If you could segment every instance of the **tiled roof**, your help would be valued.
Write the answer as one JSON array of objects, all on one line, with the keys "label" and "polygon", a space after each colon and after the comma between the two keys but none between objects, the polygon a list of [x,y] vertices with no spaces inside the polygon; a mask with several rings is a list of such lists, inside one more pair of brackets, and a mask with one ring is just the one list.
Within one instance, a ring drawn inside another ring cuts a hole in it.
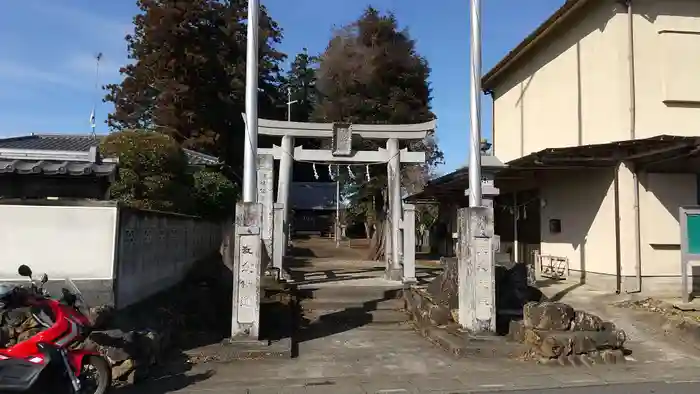
[{"label": "tiled roof", "polygon": [[290,205],[292,209],[311,210],[336,210],[336,182],[294,182],[291,184],[290,197]]},{"label": "tiled roof", "polygon": [[[87,152],[93,147],[98,146],[104,135],[93,136],[88,134],[82,135],[52,134],[33,134],[31,135],[0,139],[0,150],[5,149],[32,150],[60,151]],[[216,165],[221,163],[216,157],[187,149],[184,150],[190,165]]]},{"label": "tiled roof", "polygon": [[77,135],[31,135],[4,139],[0,139],[0,149],[16,149],[39,150],[49,150],[70,151],[87,152],[91,147],[99,145],[101,136]]},{"label": "tiled roof", "polygon": [[0,174],[14,173],[19,174],[70,175],[87,175],[106,176],[115,172],[117,163],[97,163],[73,161],[33,160],[22,160],[0,159]]}]

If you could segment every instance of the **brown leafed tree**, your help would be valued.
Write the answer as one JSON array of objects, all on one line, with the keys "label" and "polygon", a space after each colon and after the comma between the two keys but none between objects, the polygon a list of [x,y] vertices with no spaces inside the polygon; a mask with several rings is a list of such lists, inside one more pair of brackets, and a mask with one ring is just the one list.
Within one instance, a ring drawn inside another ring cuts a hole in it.
[{"label": "brown leafed tree", "polygon": [[[426,60],[416,52],[415,45],[407,30],[400,29],[394,14],[384,15],[369,6],[357,21],[336,32],[321,57],[316,84],[318,95],[313,118],[318,121],[342,121],[354,123],[389,124],[422,123],[435,118],[430,106],[431,92],[428,80],[430,69]],[[374,221],[374,231],[369,259],[381,259],[384,253],[384,227],[387,204],[386,197],[387,171],[385,165],[370,166],[371,181],[367,182],[365,177],[357,177],[355,182],[348,180],[345,192],[352,197],[352,204],[358,209],[368,211],[363,213],[365,219]],[[428,158],[427,165],[402,167],[402,182],[407,189],[421,187],[433,167],[441,162],[443,156],[432,136],[424,141],[414,141],[407,144],[411,150],[426,150]],[[358,148],[376,150],[378,141],[363,141]]]},{"label": "brown leafed tree", "polygon": [[[134,32],[126,37],[130,62],[121,69],[123,82],[106,86],[107,94],[104,101],[113,102],[115,106],[107,121],[112,130],[143,129],[165,133],[186,147],[216,155],[222,158],[235,170],[241,166],[244,130],[241,114],[244,110],[247,0],[138,0],[139,13],[134,17]],[[282,37],[280,28],[263,7],[261,11],[259,40],[260,44],[259,93],[260,117],[278,117],[280,97],[280,64],[286,56],[274,49]]]}]

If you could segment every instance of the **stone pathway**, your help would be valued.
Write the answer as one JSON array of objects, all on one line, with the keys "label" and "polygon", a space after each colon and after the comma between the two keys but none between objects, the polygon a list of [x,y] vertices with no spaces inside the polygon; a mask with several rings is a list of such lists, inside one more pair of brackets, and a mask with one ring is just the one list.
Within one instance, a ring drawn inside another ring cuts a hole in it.
[{"label": "stone pathway", "polygon": [[[212,394],[273,393],[317,393],[344,394],[348,393],[387,394],[418,393],[459,393],[525,389],[539,390],[576,386],[589,386],[647,382],[680,382],[697,380],[700,357],[693,349],[685,349],[674,344],[660,332],[651,331],[624,315],[612,315],[600,303],[604,295],[576,290],[566,292],[562,300],[611,320],[628,332],[633,353],[625,365],[582,367],[547,367],[521,361],[483,358],[455,359],[433,345],[413,331],[404,314],[397,311],[401,303],[391,297],[391,292],[400,286],[382,279],[382,263],[318,258],[299,260],[292,273],[300,288],[313,297],[304,301],[308,323],[301,331],[298,358],[287,360],[246,360],[226,364],[206,363],[195,366],[189,371],[130,389],[115,390],[115,394],[208,393]],[[419,267],[418,273],[425,282],[436,273],[435,268]],[[567,289],[567,284],[556,284],[544,289],[549,296]]]}]

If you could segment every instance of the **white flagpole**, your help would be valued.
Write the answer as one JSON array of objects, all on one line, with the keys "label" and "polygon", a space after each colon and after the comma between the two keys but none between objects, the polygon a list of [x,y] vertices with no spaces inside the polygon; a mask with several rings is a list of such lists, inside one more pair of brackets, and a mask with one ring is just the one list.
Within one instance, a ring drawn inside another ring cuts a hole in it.
[{"label": "white flagpole", "polygon": [[96,57],[96,63],[95,86],[95,94],[96,96],[94,100],[92,109],[90,117],[90,123],[92,135],[96,135],[96,103],[98,99],[99,85],[99,70],[100,62],[102,58],[102,53],[100,52]]},{"label": "white flagpole", "polygon": [[470,50],[470,139],[469,178],[469,207],[475,207],[482,206],[481,167],[481,123],[480,119],[481,105],[481,37],[480,0],[471,0],[471,11],[470,15],[471,25]]},{"label": "white flagpole", "polygon": [[246,127],[244,139],[244,154],[243,195],[243,202],[257,202],[257,181],[256,164],[258,141],[258,54],[259,0],[248,0],[248,7],[247,43],[246,62],[246,86],[245,97]]}]

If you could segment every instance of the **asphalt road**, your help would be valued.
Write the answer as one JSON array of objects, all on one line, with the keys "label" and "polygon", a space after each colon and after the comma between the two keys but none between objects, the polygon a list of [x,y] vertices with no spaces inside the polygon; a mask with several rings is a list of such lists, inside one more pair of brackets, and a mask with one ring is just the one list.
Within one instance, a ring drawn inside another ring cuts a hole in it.
[{"label": "asphalt road", "polygon": [[[626,384],[599,386],[591,386],[541,390],[543,389],[510,391],[501,391],[505,394],[532,394],[536,393],[549,394],[589,394],[593,393],[598,394],[648,394],[652,393],[663,394],[693,394],[700,393],[700,383],[641,383],[639,384]],[[493,390],[487,393],[494,393]]]}]

